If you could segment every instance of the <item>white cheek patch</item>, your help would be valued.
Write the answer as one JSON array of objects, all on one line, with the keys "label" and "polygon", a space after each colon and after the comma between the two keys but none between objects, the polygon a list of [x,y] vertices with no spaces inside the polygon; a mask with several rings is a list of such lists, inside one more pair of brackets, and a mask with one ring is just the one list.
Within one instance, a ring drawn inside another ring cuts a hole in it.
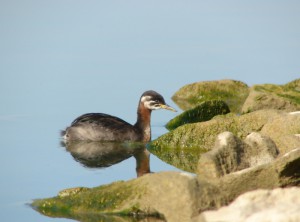
[{"label": "white cheek patch", "polygon": [[142,96],[141,100],[143,103],[147,101],[149,102],[151,100],[151,96]]},{"label": "white cheek patch", "polygon": [[160,107],[158,106],[151,105],[152,102],[153,104],[152,98],[151,96],[144,96],[141,98],[141,102],[144,104],[145,108],[152,110],[160,109]]},{"label": "white cheek patch", "polygon": [[151,97],[149,96],[143,96],[141,99],[141,101],[147,109],[151,109],[150,103],[151,99]]},{"label": "white cheek patch", "polygon": [[156,107],[152,106],[151,105],[151,101],[146,101],[145,100],[144,105],[147,109],[152,109],[150,110],[154,109],[158,109]]}]

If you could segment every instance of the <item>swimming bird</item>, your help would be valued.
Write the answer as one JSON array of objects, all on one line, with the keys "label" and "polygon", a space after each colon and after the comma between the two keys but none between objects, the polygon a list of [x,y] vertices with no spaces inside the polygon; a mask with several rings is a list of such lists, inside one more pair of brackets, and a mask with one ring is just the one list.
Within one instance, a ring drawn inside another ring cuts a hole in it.
[{"label": "swimming bird", "polygon": [[152,110],[163,109],[170,110],[176,112],[176,110],[165,103],[164,98],[158,93],[152,90],[144,92],[140,98],[137,111],[137,122],[133,125],[117,117],[110,115],[102,113],[88,113],[80,116],[73,121],[70,126],[65,129],[62,133],[64,140],[69,141],[117,141],[121,142],[126,141],[130,141],[147,142],[151,140],[151,129],[150,124],[151,114]]}]

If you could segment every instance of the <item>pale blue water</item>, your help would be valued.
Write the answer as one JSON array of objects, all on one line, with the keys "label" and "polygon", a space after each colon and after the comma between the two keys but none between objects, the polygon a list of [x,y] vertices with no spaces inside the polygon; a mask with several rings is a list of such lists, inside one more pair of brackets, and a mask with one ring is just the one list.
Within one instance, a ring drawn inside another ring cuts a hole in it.
[{"label": "pale blue water", "polygon": [[[68,125],[75,117],[88,112],[103,112],[118,116],[131,123],[136,121],[136,108],[140,95],[146,90],[152,89],[161,93],[168,104],[177,108],[170,98],[183,85],[197,81],[225,79],[234,79],[243,81],[248,84],[270,83],[283,84],[300,77],[300,40],[300,12],[299,1],[251,1],[246,3],[241,1],[213,1],[209,2],[195,1],[136,1],[61,1],[12,0],[0,2],[0,172],[0,221],[67,221],[67,219],[53,219],[40,215],[25,205],[33,199],[54,196],[61,189],[78,186],[92,187],[118,180],[127,180],[136,177],[135,168],[135,160],[131,158],[106,169],[86,169],[77,162],[60,146],[59,131]],[[166,132],[163,125],[177,114],[167,111],[155,111],[152,117],[152,125],[153,139]],[[177,170],[151,155],[151,170],[155,172],[165,170]]]},{"label": "pale blue water", "polygon": [[[59,107],[59,114],[55,114],[56,107],[48,106],[40,107],[41,114],[32,109],[32,115],[28,114],[11,115],[1,116],[0,127],[2,138],[0,142],[1,152],[1,181],[0,200],[1,216],[3,221],[17,221],[26,218],[26,221],[47,221],[54,220],[40,215],[24,204],[30,203],[32,199],[55,196],[59,190],[66,188],[81,186],[91,187],[109,183],[118,180],[125,180],[136,178],[136,163],[134,158],[130,158],[108,168],[100,169],[91,169],[84,167],[73,159],[71,155],[65,151],[65,148],[60,146],[59,130],[64,128],[68,124],[76,117],[72,112],[68,111],[63,107]],[[165,111],[158,111],[153,115],[152,128],[154,138],[166,132],[163,126],[165,122],[174,115],[172,112]],[[118,106],[120,100],[116,100],[112,103],[108,103],[109,109],[115,109],[120,116],[130,120],[135,118],[135,106],[140,95],[135,98],[130,98],[125,94],[121,95],[130,102],[128,103],[133,105],[133,113],[124,113],[121,109],[128,110]],[[165,170],[176,170],[178,169],[164,163],[151,154],[150,160],[151,170],[155,172]],[[59,98],[46,98],[50,104],[53,99],[54,100]],[[27,106],[35,106],[28,101]],[[109,100],[110,96],[106,96],[105,100]],[[91,104],[94,99],[90,99]],[[14,101],[18,103],[23,101]]]}]

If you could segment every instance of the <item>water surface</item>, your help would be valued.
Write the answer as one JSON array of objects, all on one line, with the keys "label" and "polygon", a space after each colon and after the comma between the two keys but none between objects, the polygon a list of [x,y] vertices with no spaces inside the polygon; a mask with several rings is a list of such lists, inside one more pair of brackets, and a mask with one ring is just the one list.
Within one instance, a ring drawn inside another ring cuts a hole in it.
[{"label": "water surface", "polygon": [[[59,131],[69,124],[77,116],[73,113],[80,113],[80,109],[70,110],[68,106],[55,107],[51,105],[58,97],[47,97],[48,103],[36,109],[36,99],[26,101],[26,111],[20,106],[20,110],[14,110],[16,114],[0,115],[0,132],[2,136],[0,141],[1,153],[1,187],[0,192],[1,198],[0,203],[2,221],[18,221],[22,220],[31,221],[68,221],[68,219],[56,219],[43,216],[33,210],[27,205],[32,199],[49,197],[54,196],[62,189],[81,186],[86,187],[92,187],[113,182],[119,180],[127,180],[137,177],[136,166],[137,168],[137,158],[131,157],[132,153],[125,153],[124,160],[111,160],[115,163],[108,163],[102,166],[90,166],[74,153],[71,148],[69,150],[62,146]],[[172,112],[165,111],[157,111],[152,116],[152,137],[155,138],[168,131],[163,126],[167,120],[166,115],[170,118],[174,115]],[[177,169],[163,162],[153,155],[150,155],[150,163],[151,171],[156,172],[164,170],[177,170]],[[135,120],[136,112],[126,112],[126,106],[123,111],[119,111],[123,116],[118,115],[133,124]],[[133,98],[124,94],[122,97],[127,99],[129,104],[133,106],[132,110],[136,110],[136,107],[140,94]],[[11,99],[17,105],[23,103],[22,97],[13,99],[14,95],[10,95],[7,99]],[[118,101],[109,104],[111,110],[121,110]],[[91,96],[89,101],[84,101],[83,104],[94,104],[94,100]],[[106,95],[101,101],[106,102],[113,98]],[[89,105],[85,105],[84,109],[89,111]],[[171,102],[169,98],[166,98],[167,101]],[[91,108],[91,112],[96,111]],[[75,97],[79,95],[74,94]]]},{"label": "water surface", "polygon": [[[138,99],[144,91],[152,89],[161,93],[169,105],[176,107],[169,99],[181,87],[192,82],[223,79],[233,79],[242,81],[249,85],[267,83],[284,84],[299,77],[299,22],[300,12],[299,1],[230,1],[187,2],[183,1],[84,1],[29,1],[11,0],[0,2],[0,163],[0,216],[2,221],[69,221],[65,219],[55,219],[42,216],[25,205],[33,199],[54,196],[59,191],[65,188],[81,186],[91,187],[109,183],[118,180],[127,180],[136,177],[136,159],[129,158],[107,168],[93,169],[85,167],[60,145],[59,131],[68,125],[79,115],[90,112],[101,112],[115,115],[131,123],[135,122]],[[166,111],[155,111],[152,116],[152,139],[166,132],[163,125],[177,114]],[[177,170],[151,154],[150,163],[152,171]]]}]

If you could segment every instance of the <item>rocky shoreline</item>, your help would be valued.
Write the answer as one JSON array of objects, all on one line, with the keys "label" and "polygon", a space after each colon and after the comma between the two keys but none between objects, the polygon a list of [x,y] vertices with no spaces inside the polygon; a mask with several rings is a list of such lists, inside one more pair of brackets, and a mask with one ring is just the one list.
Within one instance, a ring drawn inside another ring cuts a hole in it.
[{"label": "rocky shoreline", "polygon": [[249,87],[244,83],[232,80],[225,80],[194,83],[183,87],[174,94],[173,99],[184,112],[166,125],[171,131],[151,142],[149,146],[149,151],[163,160],[189,173],[167,172],[148,174],[132,180],[118,182],[93,188],[73,188],[62,191],[57,197],[35,200],[31,205],[38,211],[48,216],[70,218],[81,221],[97,221],[110,216],[112,221],[130,221],[134,217],[136,222],[147,217],[147,221],[191,221],[195,222],[230,221],[300,221],[300,212],[299,208],[300,190],[300,111],[300,78],[284,85],[274,85],[268,84]]}]

